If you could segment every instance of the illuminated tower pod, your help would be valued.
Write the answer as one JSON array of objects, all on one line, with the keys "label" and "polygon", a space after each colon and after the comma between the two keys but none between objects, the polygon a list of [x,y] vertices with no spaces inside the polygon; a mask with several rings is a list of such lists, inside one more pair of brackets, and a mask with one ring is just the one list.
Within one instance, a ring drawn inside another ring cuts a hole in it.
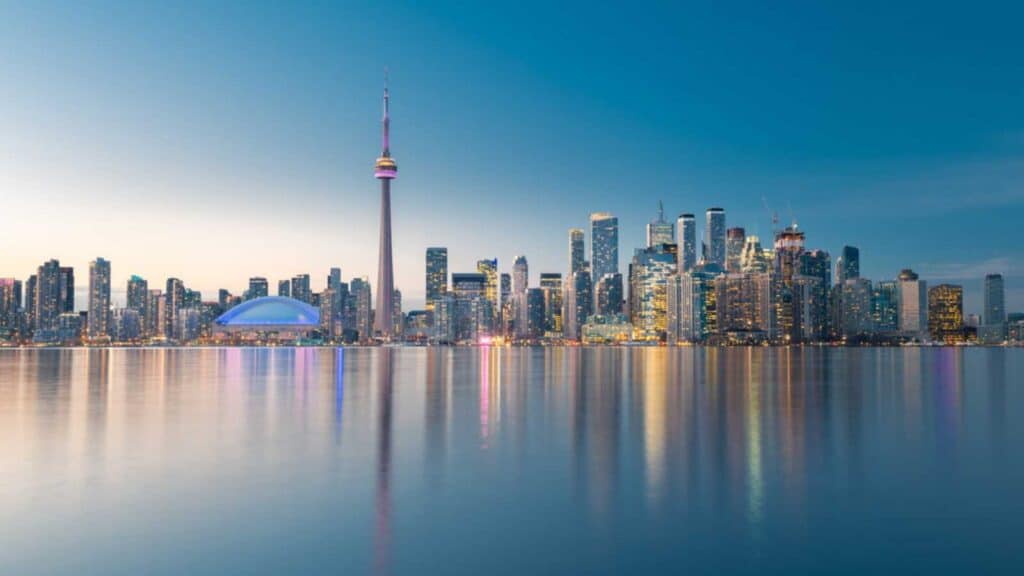
[{"label": "illuminated tower pod", "polygon": [[397,175],[397,165],[390,156],[389,139],[389,95],[386,80],[383,98],[383,143],[381,156],[375,162],[375,177],[381,181],[381,201],[380,234],[376,305],[377,313],[374,320],[374,332],[386,340],[391,340],[394,324],[392,317],[394,289],[392,249],[390,197],[390,183]]}]

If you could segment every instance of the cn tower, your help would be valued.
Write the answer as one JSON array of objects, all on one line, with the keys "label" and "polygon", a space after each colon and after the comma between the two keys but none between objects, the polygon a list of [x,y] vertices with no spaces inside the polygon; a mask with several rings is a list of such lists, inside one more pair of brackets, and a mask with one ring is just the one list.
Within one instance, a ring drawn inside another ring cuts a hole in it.
[{"label": "cn tower", "polygon": [[397,175],[397,165],[390,156],[389,141],[389,95],[387,85],[387,78],[385,74],[385,81],[383,99],[383,147],[381,155],[375,162],[375,176],[381,182],[381,205],[379,254],[376,303],[377,303],[374,325],[374,333],[384,340],[390,340],[393,334],[393,306],[394,288],[392,251],[390,183]]}]

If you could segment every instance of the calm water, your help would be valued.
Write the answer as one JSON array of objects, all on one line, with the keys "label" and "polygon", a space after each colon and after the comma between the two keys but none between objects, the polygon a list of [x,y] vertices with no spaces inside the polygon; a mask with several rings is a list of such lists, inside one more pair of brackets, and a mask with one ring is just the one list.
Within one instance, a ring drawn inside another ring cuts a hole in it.
[{"label": "calm water", "polygon": [[1024,569],[1024,350],[982,349],[756,349],[275,349],[0,351],[0,574],[452,573],[479,574],[585,573],[1022,573]]}]

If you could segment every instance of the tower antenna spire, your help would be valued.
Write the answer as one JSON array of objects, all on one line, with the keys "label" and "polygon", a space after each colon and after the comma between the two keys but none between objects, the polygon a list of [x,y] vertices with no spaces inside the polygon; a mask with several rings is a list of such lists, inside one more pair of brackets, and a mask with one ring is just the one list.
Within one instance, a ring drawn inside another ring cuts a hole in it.
[{"label": "tower antenna spire", "polygon": [[383,117],[382,121],[383,135],[383,144],[382,157],[390,157],[389,116],[389,102],[388,79],[388,70],[385,66],[384,73],[383,106]]}]

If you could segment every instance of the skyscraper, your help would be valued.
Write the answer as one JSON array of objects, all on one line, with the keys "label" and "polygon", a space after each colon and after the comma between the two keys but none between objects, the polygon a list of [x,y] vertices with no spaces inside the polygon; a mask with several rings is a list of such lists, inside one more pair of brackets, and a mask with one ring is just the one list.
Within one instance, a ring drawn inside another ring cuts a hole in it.
[{"label": "skyscraper", "polygon": [[38,340],[47,340],[52,338],[52,334],[39,334],[39,332],[52,332],[58,328],[58,318],[64,311],[66,293],[62,281],[65,276],[58,260],[50,260],[39,267],[37,272],[34,292],[35,300],[34,313],[36,336]]},{"label": "skyscraper", "polygon": [[61,296],[61,309],[62,313],[75,313],[75,286],[74,269],[71,267],[60,267],[59,272],[59,277]]},{"label": "skyscraper", "polygon": [[773,273],[773,295],[776,327],[773,331],[775,336],[784,342],[800,342],[804,332],[803,324],[805,320],[800,314],[802,308],[798,292],[794,291],[794,276],[799,275],[801,259],[804,251],[805,235],[795,224],[778,232],[775,238],[775,259]]},{"label": "skyscraper", "polygon": [[726,235],[726,262],[725,266],[728,273],[739,273],[741,270],[741,258],[746,239],[745,229],[741,227],[728,228]]},{"label": "skyscraper", "polygon": [[898,277],[899,325],[899,331],[911,337],[923,338],[928,330],[927,283],[919,279],[918,275],[909,269],[903,269]]},{"label": "skyscraper", "polygon": [[520,255],[515,257],[512,275],[512,290],[514,325],[514,332],[517,337],[526,337],[528,334],[528,316],[527,301],[528,279],[528,264],[525,256]]},{"label": "skyscraper", "polygon": [[605,275],[619,272],[618,261],[618,218],[609,213],[594,213],[590,215],[591,229],[591,248],[592,252],[591,265],[591,275],[594,282]]},{"label": "skyscraper", "polygon": [[518,295],[526,292],[528,288],[528,263],[525,256],[520,255],[515,257],[513,266],[512,279],[513,295]]},{"label": "skyscraper", "polygon": [[[662,244],[654,247],[636,250],[629,268],[629,278],[630,320],[634,328],[634,337],[640,340],[657,341],[665,339],[667,326],[667,279],[675,273],[677,263],[675,254],[667,249],[667,245]],[[606,276],[598,281],[603,282]]]},{"label": "skyscraper", "polygon": [[249,280],[249,287],[245,294],[245,299],[248,300],[265,297],[269,295],[269,285],[267,279],[262,277],[251,277]]},{"label": "skyscraper", "polygon": [[1001,274],[989,274],[985,276],[984,289],[984,299],[983,322],[984,326],[999,326],[1006,323],[1006,316],[1004,290],[1004,281]]},{"label": "skyscraper", "polygon": [[300,274],[295,276],[291,280],[291,297],[295,299],[312,305],[312,292],[310,286],[310,278],[309,274]]},{"label": "skyscraper", "polygon": [[569,278],[576,272],[582,269],[585,261],[584,230],[577,228],[573,228],[569,230],[569,261],[570,265],[568,274]]},{"label": "skyscraper", "polygon": [[592,312],[592,298],[594,294],[589,267],[585,264],[581,269],[573,274],[571,281],[566,292],[566,312],[563,322],[566,339],[579,340],[581,333],[581,328]]},{"label": "skyscraper", "polygon": [[139,313],[140,319],[144,322],[149,295],[148,282],[144,279],[136,275],[132,275],[127,284],[127,302],[126,307],[130,309],[135,310]]},{"label": "skyscraper", "polygon": [[174,278],[169,278],[166,283],[166,289],[164,294],[165,302],[165,308],[164,315],[165,319],[164,330],[165,337],[173,340],[176,336],[176,331],[179,320],[179,314],[185,307],[185,288],[183,283],[180,279]]},{"label": "skyscraper", "polygon": [[679,247],[678,266],[678,272],[689,272],[696,264],[696,229],[695,218],[692,213],[684,213],[679,216],[677,220],[677,234]]},{"label": "skyscraper", "polygon": [[541,273],[540,278],[540,287],[543,292],[544,306],[544,328],[542,332],[562,332],[563,328],[563,285],[561,273]]},{"label": "skyscraper", "polygon": [[88,320],[87,331],[89,339],[101,339],[110,337],[110,317],[111,309],[110,302],[111,292],[110,288],[111,277],[110,262],[102,258],[98,258],[90,263],[90,274],[88,308]]},{"label": "skyscraper", "polygon": [[706,246],[706,260],[711,263],[717,264],[724,269],[726,265],[726,215],[724,209],[716,207],[706,210],[706,226],[705,230],[706,234],[705,242]]},{"label": "skyscraper", "polygon": [[652,247],[664,244],[670,244],[675,243],[675,238],[673,225],[665,220],[664,216],[663,203],[659,201],[658,217],[647,224],[646,233],[646,247]]},{"label": "skyscraper", "polygon": [[844,246],[841,255],[837,261],[836,270],[836,284],[841,285],[848,279],[860,278],[860,268],[859,249],[852,246]]},{"label": "skyscraper", "polygon": [[964,341],[963,318],[963,290],[961,286],[942,284],[931,288],[928,292],[928,330],[933,341],[953,344]]},{"label": "skyscraper", "polygon": [[278,284],[277,295],[280,297],[284,297],[291,298],[291,285],[290,280],[284,279],[286,280],[279,280]]},{"label": "skyscraper", "polygon": [[499,302],[499,290],[498,263],[497,259],[485,259],[477,261],[477,272],[484,274],[486,279],[484,296],[488,304],[484,312],[486,328],[489,332],[493,330],[496,324],[496,317],[500,315]]},{"label": "skyscraper", "polygon": [[447,291],[448,273],[448,258],[447,247],[427,247],[425,261],[425,305],[427,310],[433,312],[437,303]]},{"label": "skyscraper", "polygon": [[607,274],[598,281],[595,290],[596,297],[595,304],[595,314],[606,316],[616,315],[622,313],[624,293],[623,280],[621,273]]},{"label": "skyscraper", "polygon": [[389,133],[389,95],[386,80],[385,80],[382,123],[383,137],[382,153],[375,163],[375,177],[381,181],[381,206],[379,254],[376,303],[378,311],[386,311],[375,316],[374,331],[386,340],[390,340],[393,333],[393,323],[390,312],[394,308],[392,299],[394,292],[392,252],[390,183],[397,175],[397,166],[390,154]]}]

